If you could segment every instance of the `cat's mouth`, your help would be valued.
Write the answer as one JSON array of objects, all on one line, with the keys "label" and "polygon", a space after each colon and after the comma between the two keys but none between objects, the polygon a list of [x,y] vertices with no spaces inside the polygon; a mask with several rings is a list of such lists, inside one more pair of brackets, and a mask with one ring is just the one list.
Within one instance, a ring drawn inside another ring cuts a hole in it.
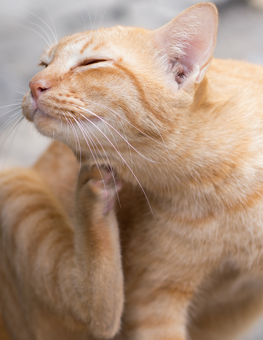
[{"label": "cat's mouth", "polygon": [[39,116],[44,118],[45,119],[50,119],[58,121],[60,120],[58,119],[52,115],[49,114],[45,111],[41,109],[37,108],[34,113],[34,120]]},{"label": "cat's mouth", "polygon": [[25,109],[22,104],[23,114],[30,122],[31,122],[35,123],[39,118],[42,119],[50,119],[54,120],[59,121],[55,116],[51,115],[45,110],[41,109],[43,108],[35,107],[35,105],[33,103],[32,105],[28,105]]},{"label": "cat's mouth", "polygon": [[30,122],[34,122],[37,115],[45,116],[47,117],[51,117],[47,114],[46,110],[41,109],[35,100],[33,100],[33,97],[31,91],[28,91],[26,95],[24,97],[22,103],[22,112],[26,119],[30,121]]}]

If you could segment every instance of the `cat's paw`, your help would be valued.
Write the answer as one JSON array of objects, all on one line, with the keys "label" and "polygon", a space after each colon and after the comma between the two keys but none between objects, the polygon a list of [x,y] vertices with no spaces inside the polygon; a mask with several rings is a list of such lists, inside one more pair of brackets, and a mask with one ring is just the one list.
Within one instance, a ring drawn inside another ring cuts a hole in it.
[{"label": "cat's paw", "polygon": [[98,167],[94,165],[89,169],[82,167],[80,172],[78,184],[83,188],[86,187],[89,192],[98,200],[103,203],[103,214],[105,214],[112,210],[114,206],[116,196],[118,192],[122,186],[122,182],[117,177],[113,170],[109,167],[105,166],[100,166]]}]

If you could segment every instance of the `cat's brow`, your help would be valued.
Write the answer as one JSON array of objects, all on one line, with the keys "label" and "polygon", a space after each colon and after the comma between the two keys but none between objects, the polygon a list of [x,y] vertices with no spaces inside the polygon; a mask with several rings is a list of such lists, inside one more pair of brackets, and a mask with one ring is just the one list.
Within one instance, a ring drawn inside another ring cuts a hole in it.
[{"label": "cat's brow", "polygon": [[48,63],[52,58],[53,57],[56,46],[57,45],[54,45],[43,54],[40,59],[41,62]]},{"label": "cat's brow", "polygon": [[80,51],[81,54],[86,50],[88,46],[92,44],[94,40],[94,36],[92,36],[84,45]]},{"label": "cat's brow", "polygon": [[53,52],[54,52],[55,46],[53,46],[50,50],[48,54],[48,57],[51,57]]}]

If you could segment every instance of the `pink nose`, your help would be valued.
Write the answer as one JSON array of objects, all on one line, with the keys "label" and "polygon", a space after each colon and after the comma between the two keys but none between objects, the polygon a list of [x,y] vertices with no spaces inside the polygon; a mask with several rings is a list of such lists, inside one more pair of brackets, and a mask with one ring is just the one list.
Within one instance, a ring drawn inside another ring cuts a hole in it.
[{"label": "pink nose", "polygon": [[33,98],[36,100],[38,99],[41,93],[49,89],[50,89],[51,85],[46,80],[42,79],[43,80],[31,81],[30,80],[29,86],[31,90]]}]

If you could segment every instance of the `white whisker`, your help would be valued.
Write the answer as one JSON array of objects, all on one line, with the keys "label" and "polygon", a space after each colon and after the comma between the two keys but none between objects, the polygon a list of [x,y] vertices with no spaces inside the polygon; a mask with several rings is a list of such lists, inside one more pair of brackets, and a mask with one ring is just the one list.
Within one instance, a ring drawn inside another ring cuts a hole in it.
[{"label": "white whisker", "polygon": [[91,16],[89,11],[84,2],[82,0],[82,4],[85,8],[88,14],[90,22],[91,28],[91,30],[93,30],[93,26]]},{"label": "white whisker", "polygon": [[97,143],[94,143],[90,135],[91,131],[88,132],[85,128],[87,128],[87,126],[81,124],[82,122],[78,120],[77,121],[74,117],[74,119],[78,125],[80,130],[85,132],[91,139],[91,140],[89,139],[92,144],[94,149],[96,148],[101,157],[105,163],[105,164],[109,163],[110,164],[109,160],[102,145],[101,144],[94,134],[92,134],[96,139],[98,143],[99,143],[103,150],[105,155],[106,155],[107,160],[106,163],[104,157],[99,149],[96,144]]},{"label": "white whisker", "polygon": [[[80,161],[80,165],[77,177],[76,185],[77,187],[77,182],[80,174],[81,164],[81,148],[79,143],[79,139],[77,135],[76,129],[74,128],[74,124],[69,120],[65,117],[67,121],[69,127],[70,125],[73,131],[74,137],[77,142],[78,139],[79,149]],[[76,149],[77,151],[77,148]]]},{"label": "white whisker", "polygon": [[51,15],[47,9],[44,5],[40,0],[38,0],[41,5],[45,10],[49,17],[53,26],[55,34],[53,34],[53,32],[50,27],[50,30],[52,33],[55,39],[56,44],[58,40],[58,36],[55,24]]},{"label": "white whisker", "polygon": [[[69,131],[70,125],[69,121],[63,111],[60,112],[62,113],[64,117],[67,122],[67,138],[69,141]],[[81,147],[79,143],[79,148],[80,160],[80,164],[77,177],[76,186],[77,184],[77,182],[80,174],[81,164]],[[61,123],[62,125],[62,121],[61,119]],[[73,132],[74,134],[74,131]]]},{"label": "white whisker", "polygon": [[28,88],[24,87],[20,85],[18,85],[21,89],[25,90],[25,94],[26,93],[28,92]]},{"label": "white whisker", "polygon": [[109,0],[106,4],[102,17],[98,26],[98,30],[100,28],[103,21],[105,15],[108,8]]},{"label": "white whisker", "polygon": [[10,117],[5,124],[1,127],[0,132],[1,132],[11,123],[20,116],[21,112],[21,111],[14,113],[13,116]]},{"label": "white whisker", "polygon": [[148,198],[145,191],[142,186],[140,182],[135,174],[131,168],[125,160],[121,154],[109,139],[97,126],[96,124],[95,124],[90,120],[86,117],[81,114],[85,119],[97,129],[106,139],[114,149],[117,153],[124,163],[128,168],[134,177],[142,191],[145,197],[149,207],[153,216],[155,216],[154,214]]},{"label": "white whisker", "polygon": [[21,105],[19,104],[14,104],[16,103],[12,104],[6,105],[0,107],[0,109],[12,106],[17,106],[17,107]]},{"label": "white whisker", "polygon": [[88,30],[87,27],[86,23],[81,13],[79,11],[78,13],[80,16],[82,20],[83,24],[84,31],[87,31]]},{"label": "white whisker", "polygon": [[118,143],[117,143],[113,134],[111,130],[107,124],[107,126],[108,130],[112,137],[115,143],[117,148],[118,148]]},{"label": "white whisker", "polygon": [[51,47],[50,43],[46,40],[44,36],[37,31],[32,28],[22,24],[16,23],[14,23],[14,24],[28,29],[32,31],[41,37],[49,47]]},{"label": "white whisker", "polygon": [[[69,120],[68,121],[68,122],[71,126],[72,127],[75,138],[78,144],[79,150],[79,154],[81,157],[81,148],[79,140],[78,135],[75,128],[73,123]],[[75,145],[77,146],[77,144]],[[77,151],[77,147],[76,148]]]},{"label": "white whisker", "polygon": [[[134,126],[131,122],[117,112],[113,110],[102,104],[98,103],[83,99],[83,101],[89,102],[96,105],[100,106],[104,108],[121,118],[138,131],[155,142],[161,145],[161,143],[145,133],[146,132],[141,131],[138,127]],[[157,126],[152,122],[153,125],[157,131],[162,140],[163,145],[164,145],[168,155],[170,158],[171,160],[172,158],[169,151],[167,146],[162,135],[159,130]]]},{"label": "white whisker", "polygon": [[10,151],[10,148],[17,132],[19,127],[20,127],[21,123],[25,117],[24,116],[20,118],[18,122],[15,123],[14,128],[13,126],[10,132],[9,132],[7,137],[3,144],[2,143],[2,147],[8,140],[9,139],[10,143],[9,141],[9,146],[6,153],[8,155]]},{"label": "white whisker", "polygon": [[[35,17],[43,23],[44,23],[44,24],[50,31],[53,36],[54,39],[57,44],[57,39],[53,31],[49,25],[40,17],[34,13],[29,10],[24,8],[20,6],[18,6],[22,9],[26,11]],[[51,46],[53,44],[52,42]],[[42,5],[44,8],[43,4]]]},{"label": "white whisker", "polygon": [[[95,138],[99,144],[103,151],[106,157],[107,161],[107,162],[104,163],[107,164],[111,166],[111,164],[107,154],[104,148],[97,137],[96,136],[96,135],[91,132],[93,131],[89,131]],[[116,180],[113,171],[111,171],[111,172],[113,179],[115,187],[117,198],[120,205],[120,201],[118,193]],[[78,120],[80,125],[83,126],[84,131],[90,136],[86,128],[87,128],[82,121]],[[91,137],[90,137],[93,144],[97,149],[100,155],[104,162],[104,158],[100,151],[96,145],[97,144],[93,142]]]},{"label": "white whisker", "polygon": [[[89,149],[94,160],[98,169],[102,179],[103,181],[103,176],[102,174],[99,166],[95,156],[90,145],[85,136],[85,135],[82,130],[80,130],[88,147],[89,147]],[[69,114],[76,122],[77,124],[77,122],[73,115],[68,112]],[[105,182],[104,185],[105,187]],[[106,191],[106,186],[105,189]]]},{"label": "white whisker", "polygon": [[[12,141],[20,124],[24,118],[19,115],[19,118],[17,114],[16,116],[9,120],[7,124],[5,124],[4,128],[7,128],[8,125],[12,124],[11,127],[11,131],[9,128],[6,134],[0,138],[0,141],[2,138],[2,142],[0,144],[0,149],[8,142],[11,141],[10,142],[10,145],[12,144]],[[7,149],[6,156],[6,158],[10,150],[10,147]],[[12,139],[10,140],[14,131],[15,131],[15,134],[14,134]],[[5,160],[4,161],[2,164],[2,166],[4,166]],[[1,132],[3,129],[0,130],[0,131]],[[19,119],[18,121],[16,120]]]},{"label": "white whisker", "polygon": [[[20,94],[24,96],[26,93],[27,92],[22,92],[17,90],[14,92]],[[19,99],[20,101],[21,103],[21,99]]]},{"label": "white whisker", "polygon": [[6,112],[0,114],[0,117],[4,116],[14,111],[19,109],[19,107],[16,107]]},{"label": "white whisker", "polygon": [[[94,22],[94,27],[96,22],[97,16],[97,7],[96,5],[95,13]],[[97,30],[96,31],[97,33]]]},{"label": "white whisker", "polygon": [[[95,151],[95,147],[96,148],[100,155],[103,160],[105,160],[104,159],[101,153],[89,134],[77,121],[74,117],[72,117],[76,122],[78,126],[78,127],[82,134],[86,142],[87,143],[88,143],[90,151],[92,152],[91,150],[91,146],[92,146],[94,154],[94,155],[92,154],[94,160],[97,166],[103,182],[105,190],[106,190],[106,186],[103,179],[103,175],[102,174],[99,166],[95,156],[97,156],[97,152]],[[89,144],[87,141],[85,137],[85,134],[89,141]]]},{"label": "white whisker", "polygon": [[[69,121],[69,124],[71,124],[72,128],[74,131],[75,138],[77,142],[79,150],[79,156],[81,156],[81,148],[77,132],[75,128],[73,123]],[[77,152],[77,148],[76,146],[76,150]]]},{"label": "white whisker", "polygon": [[[67,129],[68,127],[67,132],[67,139],[69,139],[69,124],[68,120],[63,111],[60,112],[62,113],[64,117],[67,122]],[[61,121],[62,123],[62,120]]]},{"label": "white whisker", "polygon": [[42,26],[30,21],[26,20],[25,21],[25,22],[35,26],[41,30],[46,36],[49,41],[50,45],[54,45],[53,44],[52,40],[49,35],[46,31]]},{"label": "white whisker", "polygon": [[120,118],[122,119],[138,131],[145,136],[150,139],[159,144],[162,144],[150,136],[148,135],[137,127],[133,125],[130,121],[121,115],[117,112],[113,110],[102,104],[91,101],[90,100],[82,99],[83,101],[91,103],[95,105],[97,105],[104,108],[109,111],[116,115]]},{"label": "white whisker", "polygon": [[[148,161],[153,162],[151,163],[161,164],[165,164],[163,163],[157,162],[148,158],[142,154],[127,141],[118,130],[117,130],[110,124],[105,120],[91,111],[85,108],[80,107],[82,106],[73,105],[95,116],[110,127],[128,144],[131,148],[141,156]],[[82,117],[86,119],[87,117],[86,118],[83,114]]]}]

